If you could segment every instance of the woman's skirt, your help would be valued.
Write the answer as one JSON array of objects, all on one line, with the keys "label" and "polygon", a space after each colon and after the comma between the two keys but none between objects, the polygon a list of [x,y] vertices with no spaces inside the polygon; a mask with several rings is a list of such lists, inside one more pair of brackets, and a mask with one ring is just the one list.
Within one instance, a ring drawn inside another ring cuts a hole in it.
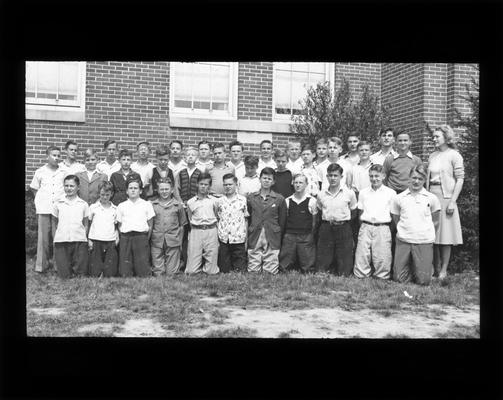
[{"label": "woman's skirt", "polygon": [[436,232],[435,244],[448,245],[459,245],[463,243],[460,219],[457,205],[454,206],[454,212],[449,215],[446,213],[446,209],[450,201],[450,200],[443,197],[441,185],[430,185],[429,191],[436,195],[441,204],[440,219],[438,228]]}]

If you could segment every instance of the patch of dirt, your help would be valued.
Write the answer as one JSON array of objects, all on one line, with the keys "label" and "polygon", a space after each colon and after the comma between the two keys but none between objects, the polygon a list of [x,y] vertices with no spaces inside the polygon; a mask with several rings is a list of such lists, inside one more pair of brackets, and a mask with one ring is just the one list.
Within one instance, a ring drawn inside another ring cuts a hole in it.
[{"label": "patch of dirt", "polygon": [[30,308],[29,310],[34,312],[40,315],[56,316],[64,314],[66,312],[63,308],[51,307],[49,308]]},{"label": "patch of dirt", "polygon": [[77,332],[81,333],[96,332],[102,332],[106,334],[110,333],[113,331],[114,325],[113,323],[97,323],[93,324],[85,325],[77,329]]},{"label": "patch of dirt", "polygon": [[217,303],[222,302],[228,299],[230,297],[202,297],[198,299],[206,303],[213,304]]},{"label": "patch of dirt", "polygon": [[121,337],[166,337],[173,336],[170,332],[162,328],[161,324],[151,319],[130,319],[125,322],[121,327],[120,325],[120,330],[114,333],[114,336]]}]

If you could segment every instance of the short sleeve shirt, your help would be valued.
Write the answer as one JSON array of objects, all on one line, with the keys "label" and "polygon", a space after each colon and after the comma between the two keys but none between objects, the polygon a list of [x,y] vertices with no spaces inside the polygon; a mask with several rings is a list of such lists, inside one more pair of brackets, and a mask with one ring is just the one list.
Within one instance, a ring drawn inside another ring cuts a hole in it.
[{"label": "short sleeve shirt", "polygon": [[252,176],[254,177],[243,176],[241,180],[238,181],[238,193],[243,196],[247,196],[249,193],[253,193],[259,191],[261,187],[260,181],[258,175]]},{"label": "short sleeve shirt", "polygon": [[301,173],[302,165],[303,167],[303,162],[301,156],[294,161],[289,160],[286,165],[286,168],[290,170],[293,177],[296,173],[297,174]]},{"label": "short sleeve shirt", "polygon": [[82,163],[76,162],[72,163],[71,165],[67,165],[64,160],[59,163],[59,166],[63,172],[65,177],[69,175],[75,175],[78,173],[82,172],[86,172],[86,168],[85,167]]},{"label": "short sleeve shirt", "polygon": [[[328,164],[322,163],[316,167],[322,184],[321,190],[327,190],[330,185],[327,176],[327,168],[332,162],[329,161]],[[347,186],[347,177],[351,172],[353,165],[347,161],[343,159],[339,158],[336,163],[340,165],[343,169],[343,172],[340,183],[341,186]]]},{"label": "short sleeve shirt", "polygon": [[392,203],[391,210],[392,213],[401,217],[397,225],[397,237],[404,242],[416,244],[423,244],[434,243],[435,237],[435,230],[432,218],[432,213],[440,210],[441,206],[437,197],[433,194],[422,188],[420,192],[414,194],[408,189],[396,196]]},{"label": "short sleeve shirt", "polygon": [[155,216],[155,213],[151,203],[140,198],[133,202],[129,199],[119,204],[117,208],[117,221],[121,223],[120,230],[121,233],[134,232],[148,232],[149,228],[148,221]]},{"label": "short sleeve shirt", "polygon": [[390,152],[385,154],[380,150],[370,156],[370,159],[373,164],[377,164],[382,165],[384,164],[384,160],[386,159],[387,155],[391,153],[394,157],[399,155],[398,154],[394,149],[390,149],[392,150]]},{"label": "short sleeve shirt", "polygon": [[324,190],[319,193],[317,199],[317,206],[322,212],[322,220],[327,221],[349,221],[351,218],[351,211],[357,208],[356,194],[352,190],[340,184],[339,190],[335,193],[332,193],[327,190]]},{"label": "short sleeve shirt", "polygon": [[234,168],[226,165],[222,168],[218,168],[214,166],[209,170],[209,173],[212,178],[212,182],[211,191],[213,193],[220,194],[224,194],[223,179],[224,175],[229,173],[234,174]]},{"label": "short sleeve shirt", "polygon": [[89,215],[89,220],[92,221],[89,233],[89,239],[103,241],[114,241],[117,237],[117,232],[115,228],[117,220],[117,206],[110,202],[110,207],[104,207],[99,200],[90,206]]},{"label": "short sleeve shirt", "polygon": [[301,173],[306,176],[308,180],[308,184],[306,189],[308,193],[309,193],[313,196],[317,195],[319,191],[319,184],[320,180],[318,172],[314,166],[307,168],[304,165],[301,170]]},{"label": "short sleeve shirt", "polygon": [[187,164],[185,160],[181,159],[178,163],[174,164],[170,159],[168,163],[168,169],[169,167],[172,171],[175,179],[176,179],[179,173],[182,169],[187,168]]},{"label": "short sleeve shirt", "polygon": [[138,173],[140,175],[142,182],[144,186],[150,184],[153,172],[154,167],[156,166],[151,162],[147,162],[147,164],[141,164],[137,161],[136,161],[131,164],[131,170]]},{"label": "short sleeve shirt", "polygon": [[119,161],[120,160],[116,160],[111,164],[110,164],[105,160],[103,160],[96,165],[96,169],[100,172],[106,174],[108,178],[109,181],[112,174],[113,173],[118,171],[121,169],[121,165]]},{"label": "short sleeve shirt", "polygon": [[53,211],[53,207],[55,202],[65,195],[63,185],[64,171],[59,167],[55,170],[54,170],[45,165],[44,166],[36,170],[30,186],[33,189],[37,190],[34,201],[37,214],[51,214]]},{"label": "short sleeve shirt", "polygon": [[219,239],[223,242],[232,244],[243,243],[246,241],[247,233],[246,220],[245,218],[249,216],[247,208],[247,199],[243,196],[237,194],[230,199],[226,196],[223,196],[217,200],[218,232]]},{"label": "short sleeve shirt", "polygon": [[216,203],[217,198],[211,196],[201,198],[196,195],[187,201],[187,207],[191,212],[191,216],[190,223],[196,225],[210,225],[217,222],[215,211]]},{"label": "short sleeve shirt", "polygon": [[244,177],[246,172],[245,170],[245,166],[243,161],[241,161],[236,165],[230,161],[225,164],[229,167],[235,168],[234,169],[234,173],[238,180],[239,181]]},{"label": "short sleeve shirt", "polygon": [[361,220],[372,223],[387,223],[391,222],[391,205],[396,195],[395,191],[382,184],[376,191],[371,186],[363,189],[360,192],[357,205],[358,209],[362,210]]},{"label": "short sleeve shirt", "polygon": [[359,192],[363,189],[369,187],[371,184],[369,174],[369,168],[373,165],[371,161],[371,163],[364,167],[359,164],[353,166],[351,173],[351,188]]},{"label": "short sleeve shirt", "polygon": [[169,201],[164,203],[161,199],[157,199],[151,202],[155,213],[153,223],[153,227],[151,239],[151,245],[158,248],[162,248],[165,241],[167,247],[174,247],[181,246],[183,237],[183,232],[182,228],[187,222],[186,214],[183,207],[183,203],[172,197]]},{"label": "short sleeve shirt", "polygon": [[209,172],[209,171],[213,166],[213,160],[211,160],[211,159],[204,162],[198,159],[195,164],[196,168],[197,168],[202,172]]},{"label": "short sleeve shirt", "polygon": [[89,207],[87,203],[77,196],[76,198],[70,200],[65,196],[58,200],[54,205],[52,214],[58,219],[58,224],[54,238],[54,243],[65,242],[87,242],[86,229],[83,223],[83,219],[89,217]]},{"label": "short sleeve shirt", "polygon": [[257,171],[257,175],[260,176],[260,172],[261,172],[263,168],[268,167],[273,168],[271,169],[275,170],[277,169],[277,165],[275,161],[271,158],[269,161],[265,162],[261,159],[263,158],[259,158],[258,166]]}]

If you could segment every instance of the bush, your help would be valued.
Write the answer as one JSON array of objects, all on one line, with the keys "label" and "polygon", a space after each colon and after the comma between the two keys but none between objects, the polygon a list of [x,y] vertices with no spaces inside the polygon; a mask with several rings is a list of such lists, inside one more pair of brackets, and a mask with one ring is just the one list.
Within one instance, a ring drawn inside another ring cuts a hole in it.
[{"label": "bush", "polygon": [[25,239],[26,255],[32,257],[36,255],[37,247],[37,234],[38,228],[36,210],[35,212],[34,198],[33,193],[29,190],[25,190]]}]

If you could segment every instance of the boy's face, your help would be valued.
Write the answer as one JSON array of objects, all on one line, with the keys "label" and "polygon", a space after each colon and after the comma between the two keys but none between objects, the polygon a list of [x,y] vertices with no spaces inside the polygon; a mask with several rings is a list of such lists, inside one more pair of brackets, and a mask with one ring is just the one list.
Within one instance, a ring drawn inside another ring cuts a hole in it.
[{"label": "boy's face", "polygon": [[130,182],[128,185],[127,190],[127,194],[130,199],[136,199],[138,198],[140,194],[139,183],[137,182]]},{"label": "boy's face", "polygon": [[370,155],[370,145],[363,145],[358,148],[358,151],[360,159],[361,160],[368,160]]},{"label": "boy's face", "polygon": [[221,148],[215,148],[213,152],[214,158],[214,162],[218,163],[216,164],[223,162],[225,159],[225,153],[224,148],[220,147]]},{"label": "boy's face", "polygon": [[66,195],[69,196],[73,196],[77,194],[78,186],[74,180],[72,179],[66,179],[68,180],[64,180],[64,190]]},{"label": "boy's face", "polygon": [[335,143],[337,142],[329,142],[328,147],[328,155],[333,158],[338,157],[342,149],[340,149],[342,148]]},{"label": "boy's face", "polygon": [[316,152],[318,157],[323,159],[324,158],[325,158],[327,154],[328,148],[326,144],[318,144],[316,148]]},{"label": "boy's face", "polygon": [[51,150],[47,156],[48,165],[49,164],[52,166],[57,166],[60,161],[60,151],[58,150]]},{"label": "boy's face", "polygon": [[409,189],[413,191],[419,191],[423,188],[425,181],[424,177],[416,172],[414,172],[410,177],[410,184]]},{"label": "boy's face", "polygon": [[304,176],[299,176],[295,178],[293,182],[294,189],[296,193],[300,193],[304,192],[307,186],[307,178]]},{"label": "boy's face", "polygon": [[170,155],[166,154],[157,157],[159,166],[162,170],[166,170],[168,167],[169,160],[169,156]]},{"label": "boy's face", "polygon": [[86,156],[85,161],[85,166],[88,171],[93,171],[96,169],[97,159],[95,155],[93,154],[94,155]]},{"label": "boy's face", "polygon": [[147,160],[147,159],[149,155],[150,151],[148,146],[144,144],[143,144],[139,146],[138,151],[138,158],[142,160]]},{"label": "boy's face", "polygon": [[201,144],[199,147],[199,158],[205,160],[209,158],[210,152],[210,148],[208,144]]},{"label": "boy's face", "polygon": [[235,193],[236,191],[236,184],[233,178],[231,178],[223,180],[224,193],[227,195],[230,195]]},{"label": "boy's face", "polygon": [[388,147],[392,146],[393,145],[395,141],[394,136],[392,131],[388,131],[384,133],[383,133],[380,138],[380,142],[381,146]]},{"label": "boy's face", "polygon": [[303,150],[301,154],[302,159],[305,165],[310,165],[312,162],[314,158],[314,155],[312,151],[310,150]]},{"label": "boy's face", "polygon": [[198,190],[199,194],[204,195],[206,195],[208,192],[211,185],[210,184],[210,179],[202,179],[198,184]]},{"label": "boy's face", "polygon": [[275,158],[275,160],[277,167],[278,171],[282,171],[286,170],[287,159],[286,155],[284,156],[282,156]]},{"label": "boy's face", "polygon": [[241,146],[237,145],[233,145],[230,150],[231,154],[231,160],[237,163],[242,160],[242,150]]},{"label": "boy's face", "polygon": [[121,165],[121,168],[125,170],[129,170],[131,163],[131,157],[128,155],[124,155],[120,157],[119,161]]},{"label": "boy's face", "polygon": [[342,176],[340,172],[338,171],[332,171],[327,173],[327,178],[330,186],[337,186],[341,183],[340,182]]},{"label": "boy's face", "polygon": [[252,177],[256,175],[256,173],[258,166],[254,165],[245,165],[245,175],[249,177]]},{"label": "boy's face", "polygon": [[108,158],[115,159],[116,154],[117,150],[117,143],[112,143],[111,145],[110,143],[106,149],[106,155]]},{"label": "boy's face", "polygon": [[381,172],[370,170],[369,173],[369,177],[371,184],[372,188],[377,189],[375,188],[379,188],[382,184],[384,178],[384,174]]},{"label": "boy's face", "polygon": [[66,151],[68,159],[73,160],[75,160],[77,155],[78,146],[73,144],[71,144],[67,147]]},{"label": "boy's face", "polygon": [[263,159],[270,159],[272,155],[272,145],[269,143],[263,143],[261,146],[261,154]]},{"label": "boy's face", "polygon": [[293,142],[288,144],[288,155],[291,159],[296,160],[300,156],[301,148],[301,144],[299,143]]},{"label": "boy's face", "polygon": [[402,152],[406,152],[409,150],[411,143],[408,134],[401,134],[397,136],[397,150],[404,151]]},{"label": "boy's face", "polygon": [[359,142],[359,139],[355,136],[349,136],[347,142],[349,152],[353,152],[357,151],[357,147]]},{"label": "boy's face", "polygon": [[188,165],[194,165],[196,161],[198,153],[194,150],[189,150],[186,155],[186,161]]},{"label": "boy's face", "polygon": [[274,184],[274,180],[273,175],[263,174],[260,178],[261,188],[264,189],[270,189],[273,184]]},{"label": "boy's face", "polygon": [[182,150],[182,149],[179,143],[172,143],[170,147],[171,153],[171,158],[177,159],[180,158]]},{"label": "boy's face", "polygon": [[158,192],[161,198],[165,200],[170,198],[173,192],[172,186],[168,183],[162,182],[159,184],[158,191]]},{"label": "boy's face", "polygon": [[112,194],[111,190],[101,189],[99,195],[100,202],[106,204],[109,202],[112,195]]}]

